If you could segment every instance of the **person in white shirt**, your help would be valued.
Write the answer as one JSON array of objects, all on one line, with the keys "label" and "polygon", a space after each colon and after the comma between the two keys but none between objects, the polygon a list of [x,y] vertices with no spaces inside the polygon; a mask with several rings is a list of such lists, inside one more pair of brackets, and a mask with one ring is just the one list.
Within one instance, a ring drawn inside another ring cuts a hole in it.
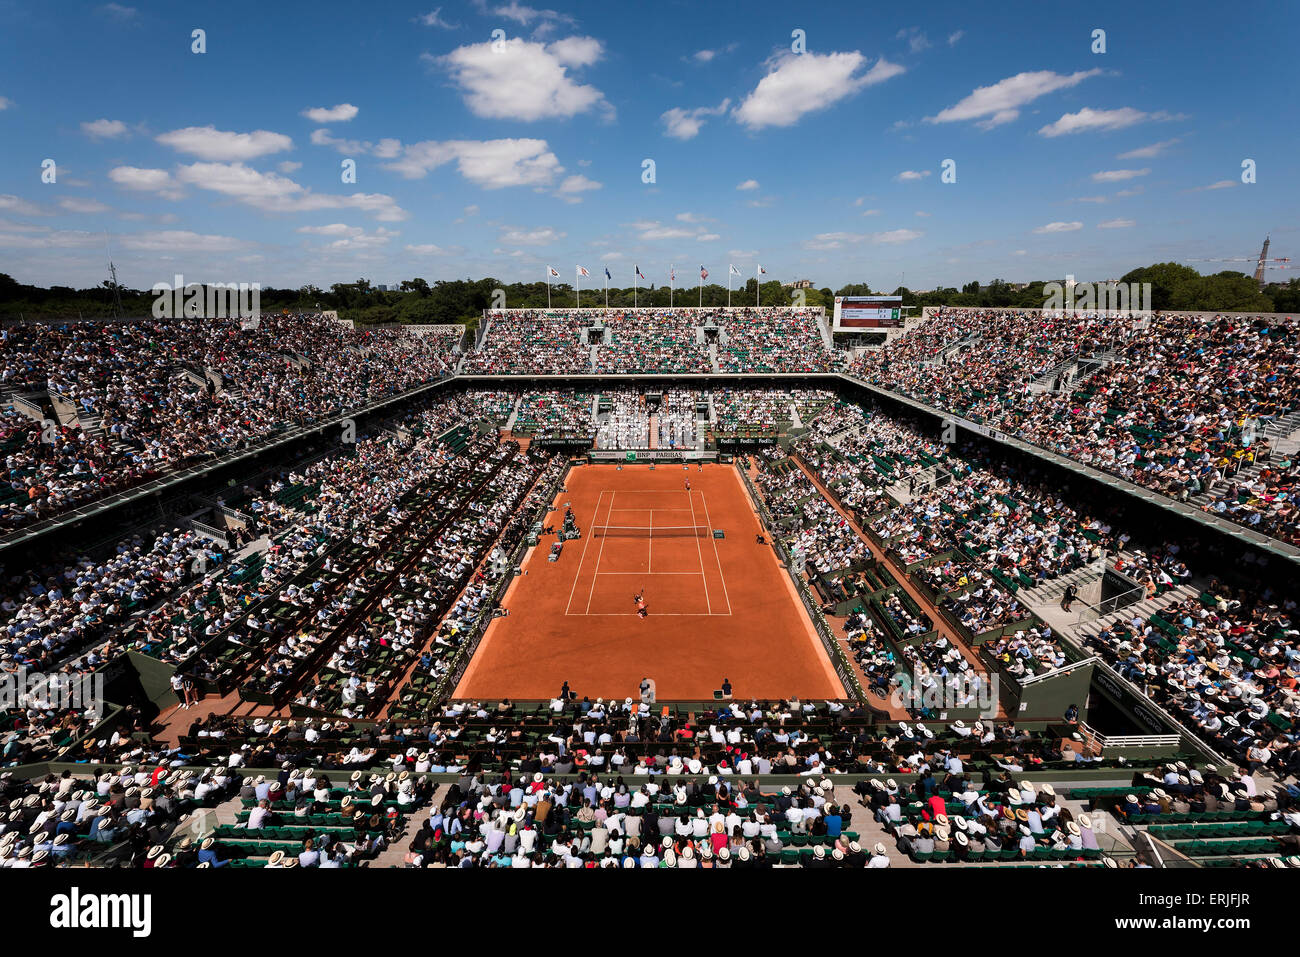
[{"label": "person in white shirt", "polygon": [[265,826],[266,822],[271,816],[271,812],[269,809],[269,803],[265,800],[261,800],[258,804],[250,813],[247,825],[248,830],[254,830],[259,829]]}]

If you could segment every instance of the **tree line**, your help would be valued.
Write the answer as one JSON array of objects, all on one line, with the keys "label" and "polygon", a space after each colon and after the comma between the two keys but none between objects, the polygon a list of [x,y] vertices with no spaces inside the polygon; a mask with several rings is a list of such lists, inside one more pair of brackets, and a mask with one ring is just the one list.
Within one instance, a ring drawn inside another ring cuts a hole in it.
[{"label": "tree line", "polygon": [[[262,312],[333,310],[359,324],[476,324],[483,311],[503,303],[505,308],[546,308],[549,296],[546,282],[508,283],[489,278],[428,281],[418,278],[403,281],[397,289],[379,290],[367,278],[328,287],[266,288],[259,291]],[[1261,290],[1249,275],[1230,271],[1207,275],[1177,263],[1159,263],[1129,271],[1120,282],[1152,283],[1152,309],[1237,312],[1300,312],[1300,280],[1270,284]],[[753,277],[731,288],[731,305],[791,305],[834,307],[834,296],[899,295],[905,307],[934,306],[1040,308],[1048,300],[1043,287],[1054,280],[1038,280],[1017,288],[1001,279],[922,291],[899,287],[891,291],[873,290],[865,283],[794,290],[773,279],[758,285]],[[0,319],[59,320],[113,317],[117,302],[110,282],[86,290],[58,285],[46,288],[22,284],[0,272]],[[665,284],[608,288],[609,307],[668,307],[671,291]],[[674,305],[726,306],[728,287],[718,283],[678,286],[671,294]],[[118,288],[123,316],[150,316],[155,298],[153,292]],[[574,307],[579,296],[570,283],[554,283],[549,291],[552,308]],[[607,302],[603,285],[581,288],[581,305],[597,308]]]}]

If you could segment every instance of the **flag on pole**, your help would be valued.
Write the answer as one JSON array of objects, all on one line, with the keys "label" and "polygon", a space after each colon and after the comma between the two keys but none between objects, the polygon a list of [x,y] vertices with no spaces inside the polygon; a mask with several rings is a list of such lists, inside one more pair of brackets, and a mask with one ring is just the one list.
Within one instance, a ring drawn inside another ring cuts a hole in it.
[{"label": "flag on pole", "polygon": [[581,266],[577,266],[578,272],[580,276],[585,277],[589,277],[590,275],[587,269]]},{"label": "flag on pole", "polygon": [[700,271],[700,275],[701,281],[706,280],[709,274],[706,268],[701,264]]},{"label": "flag on pole", "polygon": [[759,274],[762,275],[767,274],[767,271],[760,265],[758,266]]},{"label": "flag on pole", "polygon": [[604,269],[605,275],[607,280],[611,280],[612,276],[607,266]]},{"label": "flag on pole", "polygon": [[645,277],[639,269],[639,266],[634,265],[635,275],[640,279],[644,281]]},{"label": "flag on pole", "polygon": [[548,266],[548,272],[550,277],[555,278],[560,278],[560,273],[550,266]]},{"label": "flag on pole", "polygon": [[741,275],[740,270],[733,264],[729,264],[729,275],[734,275],[738,276]]},{"label": "flag on pole", "polygon": [[675,282],[675,267],[670,265],[670,282]]}]

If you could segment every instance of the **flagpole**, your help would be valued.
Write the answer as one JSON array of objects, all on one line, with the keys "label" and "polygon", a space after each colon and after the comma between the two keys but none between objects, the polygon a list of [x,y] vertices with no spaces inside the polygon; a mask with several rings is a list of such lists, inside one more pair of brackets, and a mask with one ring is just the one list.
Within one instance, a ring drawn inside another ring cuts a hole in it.
[{"label": "flagpole", "polygon": [[634,263],[634,310],[637,305],[637,274],[638,268]]},{"label": "flagpole", "polygon": [[673,292],[675,280],[674,264],[670,264],[670,311],[673,306]]},{"label": "flagpole", "polygon": [[703,275],[702,271],[701,274],[699,284],[699,307],[702,308],[702,293]]},{"label": "flagpole", "polygon": [[608,271],[606,271],[605,290],[605,310],[608,311],[608,284],[609,280]]},{"label": "flagpole", "polygon": [[576,308],[580,310],[580,278],[581,274],[579,268],[575,266],[575,286]]},{"label": "flagpole", "polygon": [[760,272],[761,266],[756,263],[756,272],[755,276],[756,280],[756,307],[760,307],[760,297],[759,288],[761,284]]},{"label": "flagpole", "polygon": [[546,273],[548,293],[548,311],[551,307],[551,293],[550,274],[551,268],[548,264]]},{"label": "flagpole", "polygon": [[730,308],[731,290],[732,283],[731,280],[732,268],[731,264],[728,264],[728,309]]}]

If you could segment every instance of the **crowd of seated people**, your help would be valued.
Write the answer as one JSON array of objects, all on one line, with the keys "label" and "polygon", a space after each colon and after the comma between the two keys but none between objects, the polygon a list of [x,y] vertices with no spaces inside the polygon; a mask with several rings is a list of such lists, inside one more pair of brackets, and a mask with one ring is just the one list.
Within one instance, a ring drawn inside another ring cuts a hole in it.
[{"label": "crowd of seated people", "polygon": [[513,431],[537,439],[591,439],[596,430],[593,418],[593,401],[596,393],[587,390],[570,388],[547,390],[531,390],[524,392],[520,400]]},{"label": "crowd of seated people", "polygon": [[[1096,834],[1100,828],[1087,813],[1076,814],[1060,800],[1051,784],[1035,785],[1028,781],[1015,781],[1005,774],[981,788],[957,762],[950,760],[922,773],[905,791],[895,781],[870,781],[864,801],[875,817],[893,837],[898,851],[916,862],[968,863],[989,860],[1016,861],[1083,861],[1104,859]],[[1117,862],[1106,857],[1110,867]]]},{"label": "crowd of seated people", "polygon": [[489,312],[490,325],[478,347],[467,355],[460,370],[468,374],[657,373],[699,374],[715,371],[709,343],[716,343],[716,372],[822,373],[839,370],[843,356],[831,349],[823,334],[821,310],[790,307],[738,307],[697,310],[654,308],[599,310],[584,309],[498,310]]},{"label": "crowd of seated people", "polygon": [[[1192,580],[1193,573],[1174,542],[1149,550],[1133,549],[1130,534],[1075,508],[1066,497],[1006,463],[976,465],[951,452],[945,460],[948,481],[918,489],[909,502],[863,516],[866,524],[907,564],[938,559],[915,571],[918,579],[938,595],[939,603],[975,634],[1020,621],[1021,626],[986,643],[983,650],[1011,675],[1030,676],[1063,667],[1069,659],[1051,627],[1023,616],[1016,592],[1109,555],[1111,567],[1137,579],[1149,598]],[[1098,650],[1226,754],[1241,757],[1257,737],[1270,740],[1279,728],[1292,728],[1300,705],[1295,679],[1300,661],[1295,599],[1263,587],[1235,588],[1217,582],[1204,595],[1150,617],[1107,627],[1087,640]],[[810,435],[852,435],[853,441],[870,443],[877,433],[906,442],[909,427],[847,404],[826,409],[827,422],[814,421]],[[836,478],[839,465],[826,456],[822,477]],[[917,448],[929,440],[914,433]],[[801,448],[806,461],[821,462]]]},{"label": "crowd of seated people", "polygon": [[480,566],[510,517],[545,465],[545,459],[521,457],[503,461],[500,468],[476,484],[465,483],[466,498],[459,503],[449,494],[440,499],[437,513],[448,521],[411,564],[386,581],[378,578],[379,591],[368,602],[355,584],[348,589],[357,593],[344,602],[364,616],[346,621],[325,638],[336,645],[310,688],[305,688],[298,701],[313,709],[354,717],[374,716],[386,701],[403,669],[414,663],[423,673],[438,677],[472,625],[488,608],[493,577]]},{"label": "crowd of seated people", "polygon": [[870,550],[854,531],[847,520],[821,494],[803,470],[792,468],[782,471],[767,469],[760,471],[756,485],[776,524],[776,532],[795,556],[802,556],[809,568],[822,575],[852,566],[870,557]]},{"label": "crowd of seated people", "polygon": [[602,373],[707,373],[713,371],[713,364],[706,345],[697,331],[702,322],[693,312],[639,309],[634,311],[613,311],[603,318],[604,334],[596,354],[596,371]]},{"label": "crowd of seated people", "polygon": [[[1293,543],[1300,541],[1291,464],[1216,490],[1244,464],[1269,457],[1269,439],[1260,432],[1268,424],[1300,409],[1300,322],[1252,315],[1157,313],[1147,319],[1033,310],[978,310],[942,309],[913,332],[854,360],[849,369],[868,381],[939,408],[971,418],[1068,457],[1183,501],[1202,491],[1219,492],[1205,507],[1261,532]],[[1069,359],[1102,355],[1105,361],[1085,381],[1075,382]]]},{"label": "crowd of seated people", "polygon": [[43,382],[29,383],[36,392],[47,392],[62,420],[22,425],[8,412],[3,426],[7,493],[0,502],[0,528],[15,528],[137,484],[153,476],[227,452],[294,425],[309,424],[449,374],[457,332],[418,337],[396,329],[353,330],[319,315],[266,315],[255,325],[237,320],[146,320],[77,322],[60,325],[28,324],[5,329],[4,373],[29,380],[33,353],[46,374]]},{"label": "crowd of seated people", "polygon": [[742,388],[713,389],[712,397],[716,421],[715,430],[717,434],[727,436],[748,432],[775,433],[781,423],[792,421],[790,396],[786,391]]},{"label": "crowd of seated people", "polygon": [[725,331],[726,340],[717,349],[719,372],[804,372],[811,373],[836,371],[842,359],[831,350],[823,337],[821,313],[814,309],[764,307],[733,309],[717,320]]},{"label": "crowd of seated people", "polygon": [[463,374],[583,374],[592,372],[590,348],[583,337],[583,330],[591,324],[592,320],[574,312],[557,309],[553,311],[491,311],[488,315],[489,327],[485,336],[475,349],[467,353],[460,367]]},{"label": "crowd of seated people", "polygon": [[[361,724],[333,718],[245,717],[219,713],[195,719],[174,747],[141,738],[138,717],[86,748],[78,768],[30,779],[0,778],[0,797],[11,809],[0,822],[0,867],[100,863],[112,858],[132,867],[341,866],[371,859],[400,838],[406,867],[888,866],[889,848],[859,844],[851,802],[840,800],[826,775],[865,775],[854,788],[871,817],[895,839],[897,851],[918,861],[1096,859],[1091,820],[1065,808],[1051,785],[1027,782],[1084,766],[1135,775],[1133,789],[1157,806],[1093,805],[1129,819],[1163,813],[1166,788],[1171,811],[1215,799],[1254,802],[1250,773],[1264,769],[1282,778],[1295,773],[1295,755],[1257,754],[1230,780],[1217,770],[1091,754],[1056,731],[1027,732],[1006,721],[877,723],[864,706],[850,702],[740,701],[718,703],[712,710],[582,698],[569,690],[542,706],[462,701],[438,701],[420,720]],[[238,801],[237,821],[204,833],[178,827],[192,811]],[[1294,819],[1300,788],[1283,784],[1262,799]],[[449,790],[440,790],[429,775],[455,775]],[[781,785],[758,785],[759,775],[787,776]]]},{"label": "crowd of seated people", "polygon": [[[232,647],[251,647],[278,642],[288,657],[300,657],[312,643],[281,631],[283,624],[272,611],[309,608],[316,588],[339,566],[318,559],[334,545],[363,542],[373,536],[381,519],[400,525],[402,512],[392,506],[399,497],[446,469],[447,453],[427,439],[413,443],[386,434],[361,439],[354,455],[331,455],[302,470],[270,478],[263,491],[253,490],[238,503],[248,523],[247,537],[265,537],[270,547],[231,564],[226,554],[199,533],[165,530],[149,541],[139,534],[122,541],[111,556],[79,557],[62,568],[37,568],[6,581],[3,671],[21,668],[57,676],[85,676],[126,649],[141,652],[175,664],[191,659],[207,644],[223,637]],[[30,708],[11,711],[29,748],[51,748],[69,737],[54,711]],[[472,401],[455,395],[419,413],[409,413],[401,421],[421,432],[432,432],[472,407]],[[480,542],[501,519],[486,520],[471,508]],[[292,507],[281,502],[286,490],[310,490],[312,494]],[[521,496],[529,487],[520,474],[508,486]],[[311,582],[300,577],[314,566],[316,578]]]},{"label": "crowd of seated people", "polygon": [[[602,390],[600,394],[602,405],[607,399],[611,407],[607,413],[602,412],[597,420],[595,444],[599,449],[697,448],[700,440],[696,408],[700,393],[685,389],[666,389],[659,393],[660,399],[657,409],[652,412],[643,389],[617,388]],[[652,415],[657,426],[655,434],[651,436]]]},{"label": "crowd of seated people", "polygon": [[1252,750],[1267,755],[1263,764],[1300,767],[1292,741],[1300,713],[1300,631],[1296,627],[1296,599],[1264,589],[1246,589],[1213,580],[1199,595],[1171,604],[1145,619],[1139,616],[1100,628],[1089,644],[1155,701],[1177,715],[1219,751],[1244,762]]}]

